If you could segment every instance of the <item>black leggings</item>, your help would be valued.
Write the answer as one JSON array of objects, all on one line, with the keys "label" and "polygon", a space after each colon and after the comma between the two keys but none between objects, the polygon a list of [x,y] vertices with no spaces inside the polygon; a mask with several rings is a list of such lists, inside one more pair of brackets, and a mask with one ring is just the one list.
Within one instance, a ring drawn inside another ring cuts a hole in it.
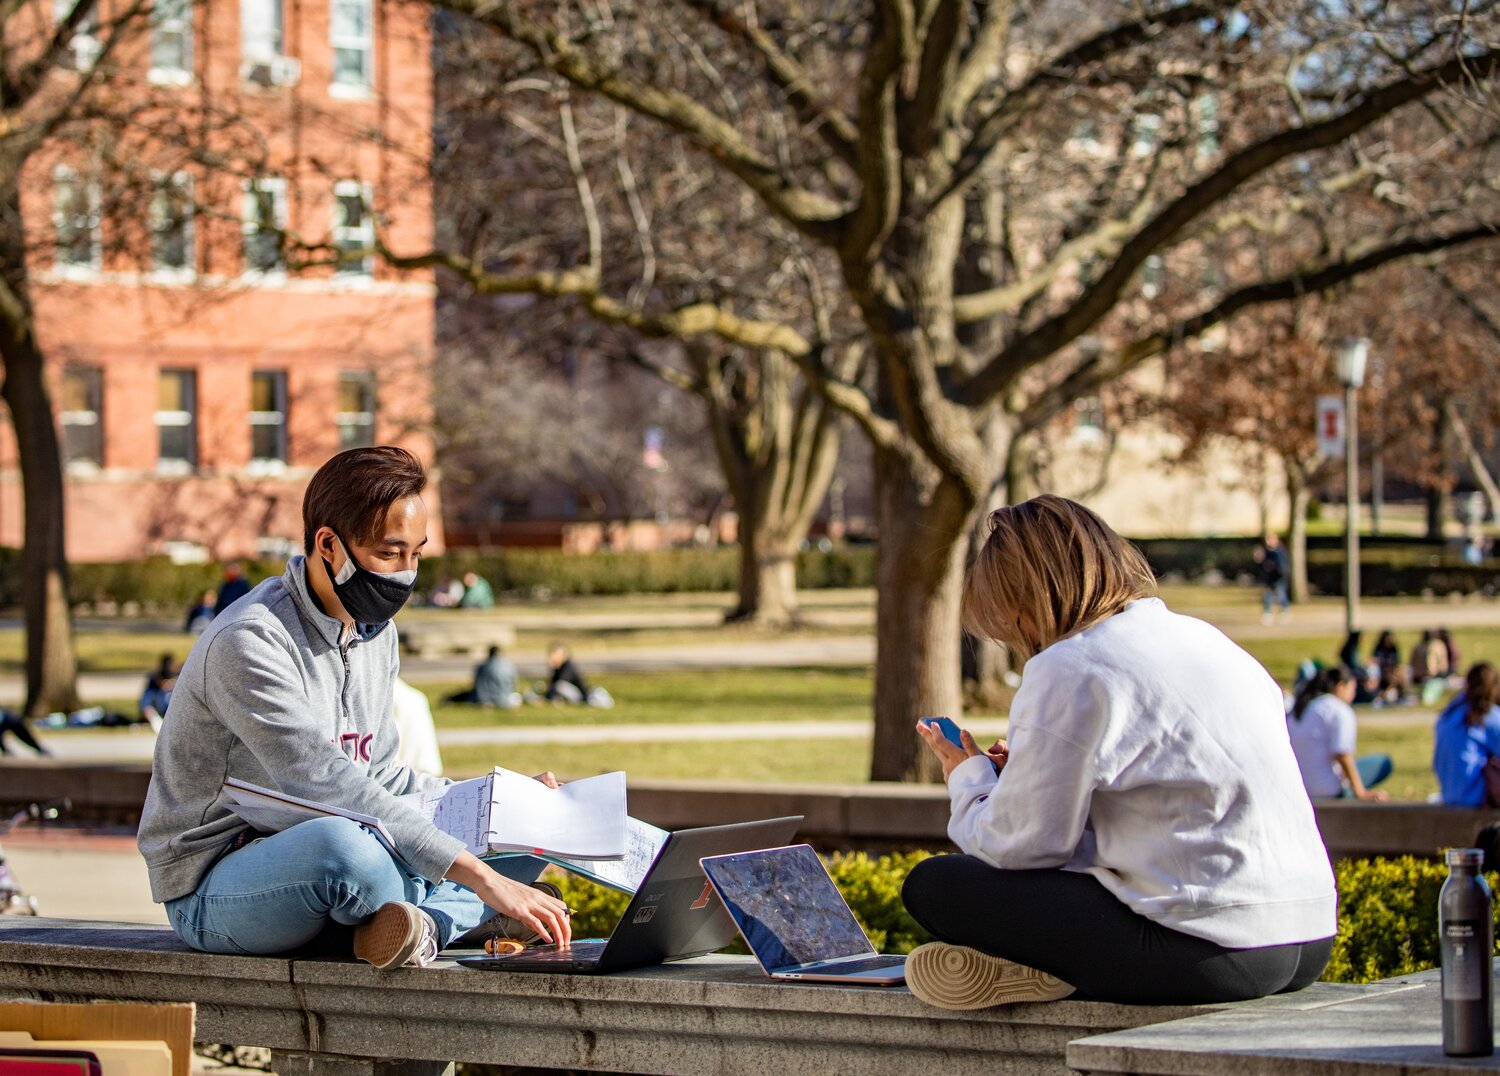
[{"label": "black leggings", "polygon": [[1133,1004],[1195,1004],[1244,1000],[1302,989],[1318,979],[1330,956],[1333,939],[1249,949],[1231,949],[1167,928],[1130,910],[1091,875],[1059,870],[1009,871],[996,869],[968,855],[946,855],[919,862],[905,882],[902,897],[911,915],[938,940],[970,947],[1052,974],[1075,986],[1080,995],[1097,1000]]}]

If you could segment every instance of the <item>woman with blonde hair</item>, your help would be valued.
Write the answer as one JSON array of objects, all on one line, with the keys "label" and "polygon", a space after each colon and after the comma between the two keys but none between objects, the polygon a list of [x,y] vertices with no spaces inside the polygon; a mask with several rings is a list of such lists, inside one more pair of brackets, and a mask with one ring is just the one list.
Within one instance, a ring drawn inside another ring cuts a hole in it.
[{"label": "woman with blonde hair", "polygon": [[1306,987],[1323,972],[1336,930],[1334,878],[1288,738],[1281,689],[1260,664],[1211,625],[1167,610],[1143,556],[1087,508],[1057,496],[1043,496],[991,514],[990,533],[967,579],[963,610],[970,631],[1008,645],[1028,660],[1010,713],[1009,738],[983,753],[966,731],[958,748],[922,720],[916,728],[941,763],[952,801],[949,835],[964,854],[927,859],[913,870],[902,893],[910,913],[939,940],[914,950],[907,964],[907,984],[924,1001],[954,1010],[1080,995],[1120,1003],[1208,1003],[1252,998]]}]

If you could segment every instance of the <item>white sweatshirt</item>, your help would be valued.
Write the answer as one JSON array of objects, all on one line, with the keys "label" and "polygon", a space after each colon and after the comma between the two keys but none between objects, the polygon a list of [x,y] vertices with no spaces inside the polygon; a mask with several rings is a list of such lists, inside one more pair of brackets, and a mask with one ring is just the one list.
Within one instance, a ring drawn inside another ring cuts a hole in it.
[{"label": "white sweatshirt", "polygon": [[1028,662],[1010,714],[1008,762],[998,780],[986,758],[967,759],[950,774],[950,837],[965,852],[1003,870],[1059,868],[1090,873],[1132,910],[1166,927],[1236,949],[1320,940],[1336,933],[1336,894],[1331,867],[1288,738],[1280,688],[1260,664],[1210,624],[1171,612],[1155,598],[1134,601],[1121,613],[1045,649]]}]

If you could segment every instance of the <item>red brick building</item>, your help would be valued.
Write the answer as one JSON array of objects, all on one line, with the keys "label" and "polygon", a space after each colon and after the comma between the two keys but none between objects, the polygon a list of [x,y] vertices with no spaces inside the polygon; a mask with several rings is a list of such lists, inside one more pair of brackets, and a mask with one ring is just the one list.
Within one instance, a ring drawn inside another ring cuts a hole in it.
[{"label": "red brick building", "polygon": [[[369,247],[376,226],[391,249],[418,252],[431,245],[432,213],[427,167],[432,114],[429,30],[424,6],[392,0],[158,0],[146,41],[111,58],[122,74],[156,95],[171,90],[189,111],[204,103],[234,118],[235,144],[259,147],[254,168],[203,170],[191,166],[153,176],[153,190],[130,211],[108,207],[86,160],[34,160],[25,185],[24,217],[35,238],[31,269],[39,337],[52,365],[67,477],[68,553],[74,560],[117,560],[156,554],[225,558],[300,549],[300,502],[305,483],[317,466],[341,448],[374,443],[401,443],[431,461],[428,426],[435,290],[431,273],[396,273],[372,260],[301,268],[279,236],[355,250]],[[0,433],[0,545],[21,543],[22,510],[14,438],[8,422]],[[442,547],[435,491],[430,496],[431,538]],[[73,41],[78,64],[92,62],[87,34]]]}]

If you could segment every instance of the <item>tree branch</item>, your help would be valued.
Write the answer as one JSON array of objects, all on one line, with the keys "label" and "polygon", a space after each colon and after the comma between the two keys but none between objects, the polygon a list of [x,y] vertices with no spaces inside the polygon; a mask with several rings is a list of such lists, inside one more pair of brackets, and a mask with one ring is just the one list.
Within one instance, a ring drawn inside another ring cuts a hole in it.
[{"label": "tree branch", "polygon": [[733,125],[686,94],[645,83],[619,71],[523,13],[514,0],[440,0],[444,7],[470,15],[530,50],[545,67],[580,89],[596,92],[637,113],[648,116],[686,137],[749,187],[779,217],[820,243],[835,244],[842,238],[845,208],[827,197],[800,186],[773,161],[755,149]]},{"label": "tree branch", "polygon": [[1499,45],[1475,56],[1461,56],[1412,77],[1404,77],[1365,94],[1356,104],[1318,124],[1281,130],[1229,157],[1218,169],[1203,178],[1155,215],[1122,248],[1112,265],[1067,308],[1005,348],[967,381],[954,388],[955,401],[974,407],[1003,393],[1025,371],[1085,333],[1113,309],[1122,292],[1142,263],[1197,217],[1276,164],[1295,155],[1335,145],[1393,111],[1455,81],[1492,77],[1500,66]]},{"label": "tree branch", "polygon": [[1260,282],[1231,292],[1213,306],[1176,323],[1169,329],[1140,338],[1109,355],[1102,353],[1081,364],[1060,381],[1030,400],[1021,411],[1023,428],[1033,429],[1043,424],[1078,397],[1090,395],[1148,359],[1185,340],[1192,339],[1244,309],[1324,291],[1396,260],[1459,247],[1476,242],[1500,239],[1500,223],[1482,225],[1450,234],[1417,237],[1395,242],[1350,259],[1328,263],[1310,271],[1299,271],[1274,280]]},{"label": "tree branch", "polygon": [[813,79],[794,57],[784,51],[762,27],[751,24],[738,14],[721,6],[716,0],[679,0],[685,5],[699,12],[731,38],[741,41],[758,55],[768,79],[784,92],[796,111],[799,120],[817,135],[837,157],[852,166],[857,160],[858,129],[849,116],[819,93]]},{"label": "tree branch", "polygon": [[861,190],[841,245],[844,259],[862,265],[873,264],[884,241],[898,218],[901,197],[900,156],[897,140],[897,79],[912,44],[912,11],[908,0],[883,0],[874,6],[872,37],[860,77],[858,163]]},{"label": "tree branch", "polygon": [[973,135],[961,149],[944,188],[931,200],[935,204],[964,190],[1008,134],[1024,117],[1038,96],[1051,89],[1071,84],[1080,69],[1140,44],[1158,34],[1214,15],[1233,6],[1229,0],[1204,0],[1167,9],[1103,31],[1039,67],[1023,84],[1007,94],[986,114],[976,122]]}]

